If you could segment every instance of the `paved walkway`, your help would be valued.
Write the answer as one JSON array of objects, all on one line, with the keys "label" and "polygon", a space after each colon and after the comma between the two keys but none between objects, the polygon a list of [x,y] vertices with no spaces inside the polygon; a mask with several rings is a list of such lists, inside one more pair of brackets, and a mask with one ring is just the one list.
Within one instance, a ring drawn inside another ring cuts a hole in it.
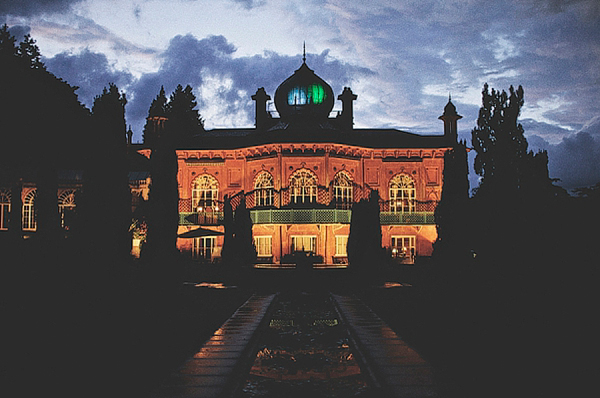
[{"label": "paved walkway", "polygon": [[[259,295],[255,294],[234,313],[213,335],[197,353],[166,379],[152,398],[186,398],[190,397],[217,398],[228,397],[239,387],[240,375],[248,373],[247,366],[255,355],[258,335],[257,330],[266,320],[265,314],[276,295]],[[413,398],[438,397],[434,384],[431,366],[414,351],[384,322],[359,299],[340,295],[332,295],[336,302],[337,308],[353,339],[359,356],[363,358],[371,377],[377,385],[391,397],[409,397]]]},{"label": "paved walkway", "polygon": [[359,299],[344,296],[332,295],[336,302],[339,310],[354,340],[361,355],[367,363],[373,377],[378,384],[393,397],[409,397],[413,398],[430,397],[438,397],[433,380],[432,367],[425,361],[412,349],[382,320],[366,305]]},{"label": "paved walkway", "polygon": [[255,354],[254,343],[257,337],[256,331],[265,317],[266,311],[276,295],[259,295],[255,294],[245,303],[223,324],[194,356],[186,362],[163,382],[152,398],[186,398],[191,397],[214,398],[227,396],[237,387],[236,383],[239,379],[239,374],[243,371],[247,371],[244,367]]}]

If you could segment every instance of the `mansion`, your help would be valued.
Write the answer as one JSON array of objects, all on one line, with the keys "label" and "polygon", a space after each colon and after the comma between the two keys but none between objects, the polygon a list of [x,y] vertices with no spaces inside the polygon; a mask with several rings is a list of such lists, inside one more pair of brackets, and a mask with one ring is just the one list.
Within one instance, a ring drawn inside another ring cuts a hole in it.
[{"label": "mansion", "polygon": [[[357,97],[348,86],[336,97],[341,103],[341,111],[332,112],[336,98],[331,87],[311,70],[304,59],[302,65],[275,90],[273,102],[277,112],[269,112],[271,97],[262,87],[251,97],[255,103],[255,128],[212,129],[194,138],[184,147],[177,147],[179,203],[178,249],[201,261],[219,262],[224,238],[224,198],[230,198],[233,209],[243,202],[250,212],[254,242],[257,252],[257,266],[287,265],[296,251],[310,252],[323,265],[347,265],[347,246],[353,204],[368,198],[374,189],[379,192],[382,244],[398,262],[413,263],[417,257],[431,256],[437,235],[433,211],[441,197],[445,153],[457,144],[457,122],[461,117],[450,100],[440,117],[444,125],[444,135],[419,135],[394,129],[354,128],[353,103]],[[75,207],[75,193],[84,185],[82,172],[70,171],[59,175],[58,207],[63,225],[68,230],[68,220]],[[23,235],[36,233],[35,208],[36,186],[24,182],[21,195]],[[129,174],[134,209],[141,197],[147,199],[150,180],[147,169],[137,168]],[[0,233],[7,232],[11,203],[10,189],[0,187]],[[145,162],[150,158],[151,148],[129,142],[129,150]],[[132,253],[138,254],[143,236],[134,233]]]},{"label": "mansion", "polygon": [[[371,190],[378,190],[380,197],[380,215],[382,243],[399,262],[412,263],[417,256],[431,256],[437,235],[433,212],[441,196],[444,154],[457,143],[457,120],[461,118],[449,100],[440,119],[444,122],[444,135],[418,135],[394,129],[356,129],[353,125],[353,103],[358,97],[347,87],[336,97],[342,104],[342,110],[333,115],[334,95],[332,88],[309,68],[304,60],[299,69],[276,89],[274,100],[278,118],[268,111],[267,103],[271,98],[262,87],[251,97],[255,102],[255,128],[213,129],[197,137],[197,142],[177,149],[179,198],[179,229],[178,248],[206,261],[218,261],[224,240],[223,205],[226,196],[230,198],[234,211],[243,195],[253,223],[252,230],[259,264],[286,264],[295,251],[309,252],[319,258],[322,264],[347,264],[347,243],[349,234],[352,204],[369,197]],[[142,149],[138,152],[149,158],[151,149]]]}]

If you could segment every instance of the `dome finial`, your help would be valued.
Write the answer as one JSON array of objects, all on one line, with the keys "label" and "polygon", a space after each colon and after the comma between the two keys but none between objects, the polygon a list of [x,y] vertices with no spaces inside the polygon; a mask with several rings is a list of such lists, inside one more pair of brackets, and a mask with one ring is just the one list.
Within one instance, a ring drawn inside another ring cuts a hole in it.
[{"label": "dome finial", "polygon": [[307,62],[306,61],[306,49],[305,40],[303,43],[303,63]]}]

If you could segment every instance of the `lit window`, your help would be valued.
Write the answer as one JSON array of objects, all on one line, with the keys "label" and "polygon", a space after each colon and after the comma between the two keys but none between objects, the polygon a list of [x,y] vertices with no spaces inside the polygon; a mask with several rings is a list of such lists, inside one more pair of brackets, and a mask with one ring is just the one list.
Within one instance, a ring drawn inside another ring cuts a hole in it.
[{"label": "lit window", "polygon": [[256,177],[254,188],[255,188],[255,206],[273,206],[274,187],[273,178],[271,174],[267,172],[263,171]]},{"label": "lit window", "polygon": [[59,197],[59,202],[58,204],[61,223],[61,228],[69,229],[69,219],[71,218],[75,208],[75,190],[67,190],[62,193]]},{"label": "lit window", "polygon": [[292,203],[311,203],[316,202],[317,196],[317,180],[315,174],[306,169],[300,169],[293,173],[290,179],[290,194]]},{"label": "lit window", "polygon": [[194,238],[193,245],[193,251],[192,253],[194,258],[199,259],[211,260],[215,257],[216,251],[216,237],[200,237]]},{"label": "lit window", "polygon": [[193,183],[192,196],[192,208],[199,212],[210,210],[214,211],[218,211],[218,182],[212,175],[205,174],[196,178]]},{"label": "lit window", "polygon": [[349,174],[343,171],[339,171],[336,175],[335,174],[333,187],[334,191],[334,200],[337,208],[341,208],[346,209],[350,208],[353,200],[353,191],[352,182]]},{"label": "lit window", "polygon": [[326,97],[326,93],[324,87],[319,84],[312,84],[308,86],[298,86],[291,89],[288,93],[288,105],[297,105],[316,104],[320,104],[324,101]]},{"label": "lit window", "polygon": [[6,189],[0,189],[0,230],[7,230],[9,221],[11,204],[11,194],[10,190]]},{"label": "lit window", "polygon": [[416,247],[415,244],[415,236],[391,236],[391,244],[392,256],[410,262],[414,261]]},{"label": "lit window", "polygon": [[316,236],[292,236],[292,252],[296,251],[300,251],[309,252],[316,255]]},{"label": "lit window", "polygon": [[335,256],[340,257],[346,257],[347,255],[347,250],[348,236],[346,235],[336,235],[335,238]]},{"label": "lit window", "polygon": [[254,236],[254,241],[257,252],[258,257],[272,257],[272,236]]},{"label": "lit window", "polygon": [[415,199],[416,193],[414,181],[411,177],[405,174],[398,174],[391,179],[389,185],[390,209],[393,212],[413,212],[415,208]]},{"label": "lit window", "polygon": [[23,230],[32,231],[36,229],[35,210],[34,205],[37,194],[37,190],[32,190],[27,194],[23,203],[22,226]]}]

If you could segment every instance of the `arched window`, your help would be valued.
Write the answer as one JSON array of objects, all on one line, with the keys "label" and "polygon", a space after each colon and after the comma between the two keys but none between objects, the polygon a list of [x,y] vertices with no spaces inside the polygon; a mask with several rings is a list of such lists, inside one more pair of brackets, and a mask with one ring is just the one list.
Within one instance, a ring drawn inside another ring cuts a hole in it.
[{"label": "arched window", "polygon": [[312,203],[317,201],[317,178],[309,169],[299,169],[292,174],[290,178],[290,197],[292,203]]},{"label": "arched window", "polygon": [[58,201],[58,205],[61,223],[61,227],[67,229],[69,228],[69,221],[74,211],[75,207],[75,190],[69,190],[62,192],[59,196]]},{"label": "arched window", "polygon": [[333,187],[334,191],[334,200],[337,208],[341,208],[346,209],[350,208],[353,200],[353,189],[351,177],[348,173],[344,171],[339,171],[334,177]]},{"label": "arched window", "polygon": [[0,230],[8,230],[8,224],[10,215],[11,201],[11,194],[10,190],[6,189],[0,189]]},{"label": "arched window", "polygon": [[193,183],[192,196],[192,208],[199,212],[210,210],[214,211],[218,211],[218,191],[219,183],[213,176],[206,174],[196,177]]},{"label": "arched window", "polygon": [[411,177],[405,174],[398,174],[391,179],[389,185],[390,211],[395,212],[413,212],[415,208],[415,201],[416,193],[414,181]]},{"label": "arched window", "polygon": [[269,173],[265,171],[261,171],[256,177],[254,186],[255,192],[255,206],[273,206],[274,190],[274,183],[273,176]]},{"label": "arched window", "polygon": [[29,192],[26,196],[23,202],[22,226],[23,230],[32,231],[36,229],[35,210],[34,206],[36,197],[38,192],[34,189]]}]

